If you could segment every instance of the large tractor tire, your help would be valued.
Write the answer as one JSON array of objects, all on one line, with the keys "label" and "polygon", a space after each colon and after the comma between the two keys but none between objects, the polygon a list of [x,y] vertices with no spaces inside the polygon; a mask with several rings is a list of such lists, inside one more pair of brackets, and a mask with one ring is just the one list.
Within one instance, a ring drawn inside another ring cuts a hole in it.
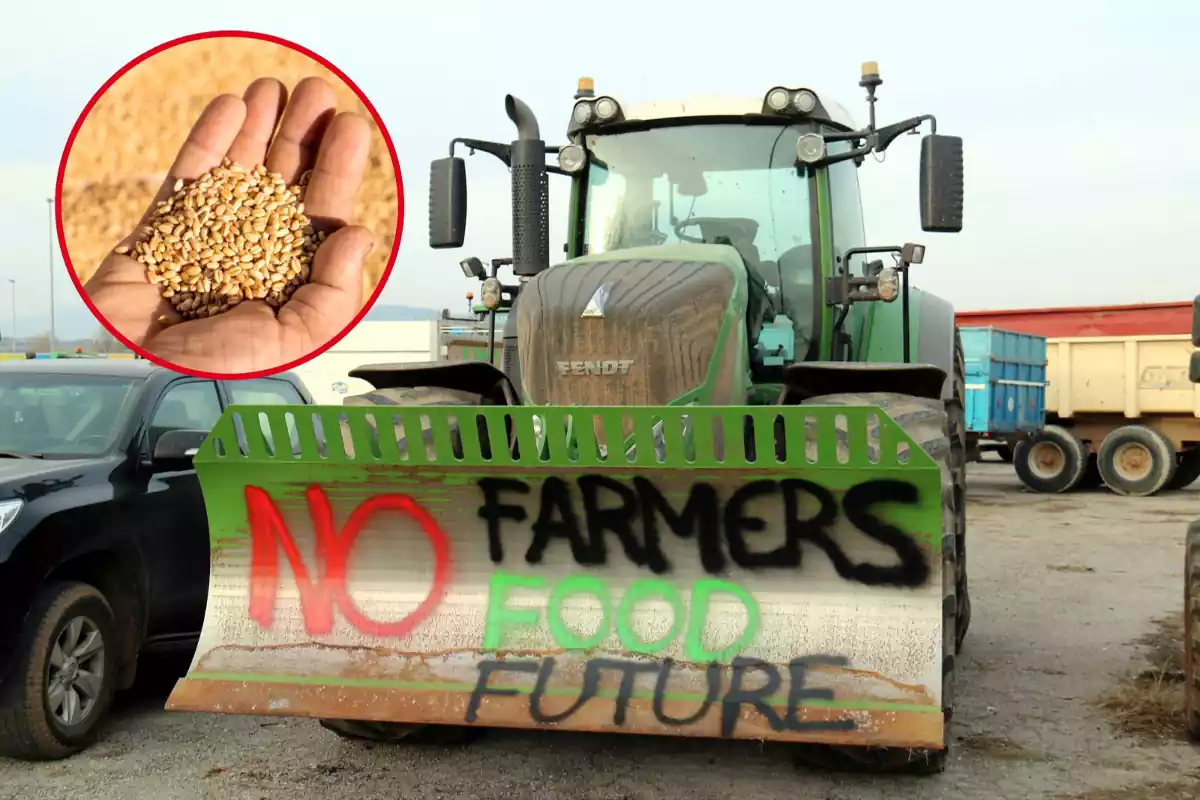
[{"label": "large tractor tire", "polygon": [[1168,485],[1174,477],[1177,463],[1177,454],[1173,445],[1167,438],[1154,429],[1141,425],[1128,425],[1111,431],[1100,444],[1097,455],[1097,464],[1105,484],[1114,492],[1123,496],[1142,497],[1154,495]]},{"label": "large tractor tire", "polygon": [[968,575],[966,549],[967,466],[968,462],[965,404],[966,381],[965,368],[965,356],[960,334],[956,327],[955,336],[955,361],[952,394],[945,404],[950,441],[951,466],[955,496],[955,522],[957,581],[956,592],[959,607],[956,613],[956,653],[961,650],[971,621],[971,606],[968,585]]},{"label": "large tractor tire", "polygon": [[1168,490],[1177,490],[1184,489],[1193,484],[1200,476],[1200,446],[1194,446],[1178,454],[1177,465],[1174,476],[1165,487]]},{"label": "large tractor tire", "polygon": [[1188,529],[1185,554],[1184,640],[1184,686],[1188,732],[1193,740],[1200,742],[1200,522],[1193,522]]},{"label": "large tractor tire", "polygon": [[1056,425],[1047,425],[1042,430],[1018,443],[1014,449],[1014,467],[1019,478],[1027,488],[1040,493],[1062,493],[1071,491],[1078,487],[1086,472],[1088,460],[1088,453],[1082,442],[1069,430]]},{"label": "large tractor tire", "polygon": [[[801,745],[796,748],[798,760],[804,763],[833,770],[853,772],[935,774],[945,770],[949,752],[949,725],[953,712],[956,653],[966,632],[970,606],[965,597],[965,563],[959,544],[965,541],[965,515],[960,512],[960,500],[965,497],[965,431],[961,402],[947,402],[894,393],[862,393],[818,396],[805,401],[805,405],[877,405],[941,466],[943,523],[942,549],[944,602],[942,703],[946,725],[944,750],[873,747],[848,747],[832,745]],[[839,440],[848,446],[848,434],[839,427]],[[868,441],[879,441],[878,431],[868,433]],[[956,380],[955,394],[960,397],[960,381]],[[959,586],[964,590],[963,598],[959,597]]]},{"label": "large tractor tire", "polygon": [[[483,729],[470,726],[415,724],[357,720],[321,719],[319,725],[343,738],[381,743],[398,743],[428,745],[444,745],[465,744],[476,739],[483,733]],[[398,389],[373,390],[347,399],[346,405],[397,406],[478,406],[482,402],[479,396],[464,392],[436,387],[414,387]],[[428,456],[435,454],[431,430],[421,431]],[[398,444],[405,446],[407,437],[397,430]],[[454,436],[456,449],[461,447]],[[342,434],[349,437],[348,430]]]}]

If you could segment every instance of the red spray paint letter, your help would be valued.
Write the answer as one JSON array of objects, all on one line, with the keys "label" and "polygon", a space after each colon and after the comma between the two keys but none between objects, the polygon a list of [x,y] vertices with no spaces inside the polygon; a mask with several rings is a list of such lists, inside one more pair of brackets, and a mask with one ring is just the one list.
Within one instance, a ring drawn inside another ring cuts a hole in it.
[{"label": "red spray paint letter", "polygon": [[[450,555],[448,541],[444,533],[425,509],[408,495],[398,494],[379,495],[368,498],[356,507],[340,532],[336,530],[331,506],[325,493],[318,485],[306,490],[309,512],[315,535],[316,579],[312,577],[281,514],[269,495],[260,487],[246,486],[245,493],[251,538],[251,576],[248,615],[263,628],[271,627],[274,620],[279,573],[278,550],[282,549],[294,574],[306,630],[309,635],[323,635],[331,632],[334,624],[333,609],[335,605],[354,628],[367,635],[396,638],[405,636],[437,607],[445,593],[449,577]],[[429,593],[419,606],[405,618],[392,622],[378,622],[366,616],[354,603],[347,589],[348,562],[357,536],[376,513],[393,510],[408,515],[419,524],[433,548],[435,562],[432,585]]]}]

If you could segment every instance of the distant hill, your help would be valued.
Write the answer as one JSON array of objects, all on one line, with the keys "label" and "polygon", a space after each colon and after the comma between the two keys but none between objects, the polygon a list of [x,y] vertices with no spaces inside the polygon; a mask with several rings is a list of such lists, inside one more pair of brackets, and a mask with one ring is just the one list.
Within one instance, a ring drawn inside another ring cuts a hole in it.
[{"label": "distant hill", "polygon": [[387,322],[400,321],[418,321],[435,320],[440,317],[440,311],[429,308],[413,307],[404,305],[382,304],[376,304],[365,317],[365,321]]}]

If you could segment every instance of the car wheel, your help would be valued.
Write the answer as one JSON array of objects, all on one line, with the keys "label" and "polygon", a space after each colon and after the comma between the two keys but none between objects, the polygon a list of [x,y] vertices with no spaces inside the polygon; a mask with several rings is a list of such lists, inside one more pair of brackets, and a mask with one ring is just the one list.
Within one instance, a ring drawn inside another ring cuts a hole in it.
[{"label": "car wheel", "polygon": [[74,581],[48,583],[36,595],[15,650],[17,666],[8,684],[0,689],[0,754],[26,760],[49,760],[67,757],[87,747],[95,738],[111,706],[115,688],[117,644],[112,609],[102,594],[90,585]]}]

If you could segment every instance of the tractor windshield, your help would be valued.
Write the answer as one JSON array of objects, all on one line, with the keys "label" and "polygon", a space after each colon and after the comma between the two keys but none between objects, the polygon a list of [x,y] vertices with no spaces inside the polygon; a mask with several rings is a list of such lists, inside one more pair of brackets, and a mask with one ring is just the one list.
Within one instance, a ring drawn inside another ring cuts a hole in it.
[{"label": "tractor windshield", "polygon": [[809,328],[814,284],[812,226],[813,212],[808,182],[799,177],[795,166],[796,138],[813,129],[807,125],[783,127],[732,123],[662,127],[649,130],[586,137],[589,155],[584,236],[589,254],[641,246],[693,242],[733,244],[751,270],[782,294],[789,314],[799,328]]}]

